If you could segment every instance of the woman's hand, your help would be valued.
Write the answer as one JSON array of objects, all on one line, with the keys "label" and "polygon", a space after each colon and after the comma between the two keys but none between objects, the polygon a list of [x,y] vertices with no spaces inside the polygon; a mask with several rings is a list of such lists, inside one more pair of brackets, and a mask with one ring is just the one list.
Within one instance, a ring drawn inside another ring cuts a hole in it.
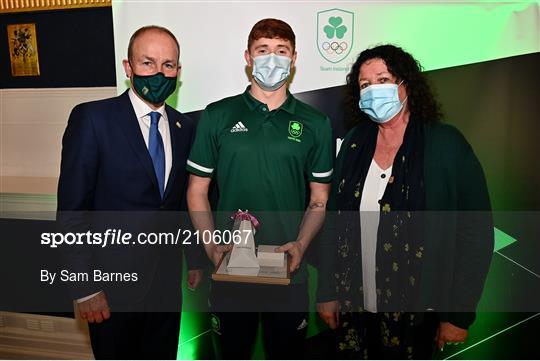
[{"label": "woman's hand", "polygon": [[442,351],[445,344],[450,343],[460,343],[465,342],[468,334],[468,330],[460,328],[448,322],[440,322],[435,338],[437,345],[438,349]]},{"label": "woman's hand", "polygon": [[316,305],[318,313],[322,320],[332,329],[336,329],[339,324],[339,305],[338,301],[329,301],[331,302],[318,303]]}]

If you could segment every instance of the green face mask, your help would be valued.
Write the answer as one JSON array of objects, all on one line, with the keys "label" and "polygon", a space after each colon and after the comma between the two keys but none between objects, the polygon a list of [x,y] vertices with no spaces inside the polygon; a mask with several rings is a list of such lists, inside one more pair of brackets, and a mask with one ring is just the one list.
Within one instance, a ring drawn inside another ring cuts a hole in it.
[{"label": "green face mask", "polygon": [[167,77],[162,73],[160,72],[153,75],[143,76],[133,74],[133,86],[138,95],[152,104],[161,104],[175,91],[177,82],[177,77]]}]

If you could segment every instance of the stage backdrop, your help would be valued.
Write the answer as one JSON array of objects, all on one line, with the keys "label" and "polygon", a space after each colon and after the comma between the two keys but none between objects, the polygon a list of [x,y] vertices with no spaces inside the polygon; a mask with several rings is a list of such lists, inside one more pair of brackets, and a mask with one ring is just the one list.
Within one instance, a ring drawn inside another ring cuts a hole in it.
[{"label": "stage backdrop", "polygon": [[243,91],[248,83],[243,56],[249,31],[258,20],[271,17],[282,19],[291,25],[297,36],[297,70],[290,89],[294,93],[342,85],[350,65],[361,50],[378,43],[393,43],[403,47],[414,55],[428,71],[535,52],[539,51],[538,1],[440,1],[436,2],[394,1],[390,2],[370,1],[341,2],[271,1],[150,2],[113,1],[113,8],[117,84],[119,93],[128,87],[121,60],[127,57],[127,46],[130,35],[142,25],[157,24],[169,28],[178,38],[181,44],[182,82],[179,93],[172,96],[171,102],[180,110],[186,112],[203,109],[208,103]]}]

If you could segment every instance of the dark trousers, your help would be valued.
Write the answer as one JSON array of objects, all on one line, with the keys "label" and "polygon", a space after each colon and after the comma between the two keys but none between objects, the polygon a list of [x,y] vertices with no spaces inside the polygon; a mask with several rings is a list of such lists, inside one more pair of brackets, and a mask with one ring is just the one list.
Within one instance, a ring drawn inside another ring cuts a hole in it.
[{"label": "dark trousers", "polygon": [[90,337],[95,359],[176,359],[178,348],[178,342],[180,326],[180,313],[142,312],[138,313],[122,312],[111,312],[111,318],[99,324],[94,323],[89,325]]},{"label": "dark trousers", "polygon": [[267,359],[297,359],[302,358],[302,352],[307,331],[308,309],[308,296],[306,284],[283,286],[257,285],[213,282],[211,294],[212,323],[217,357],[221,359],[251,359],[259,324],[261,324],[264,348]]}]

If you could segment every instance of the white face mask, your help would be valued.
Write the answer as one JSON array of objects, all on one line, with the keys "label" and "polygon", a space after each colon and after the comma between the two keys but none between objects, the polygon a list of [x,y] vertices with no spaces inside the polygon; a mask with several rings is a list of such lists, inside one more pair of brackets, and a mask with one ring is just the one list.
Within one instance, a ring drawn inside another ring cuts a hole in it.
[{"label": "white face mask", "polygon": [[266,91],[273,91],[279,89],[287,80],[290,74],[291,58],[284,56],[276,55],[272,52],[271,54],[263,55],[253,58],[253,69],[252,74],[254,79],[261,88]]}]

